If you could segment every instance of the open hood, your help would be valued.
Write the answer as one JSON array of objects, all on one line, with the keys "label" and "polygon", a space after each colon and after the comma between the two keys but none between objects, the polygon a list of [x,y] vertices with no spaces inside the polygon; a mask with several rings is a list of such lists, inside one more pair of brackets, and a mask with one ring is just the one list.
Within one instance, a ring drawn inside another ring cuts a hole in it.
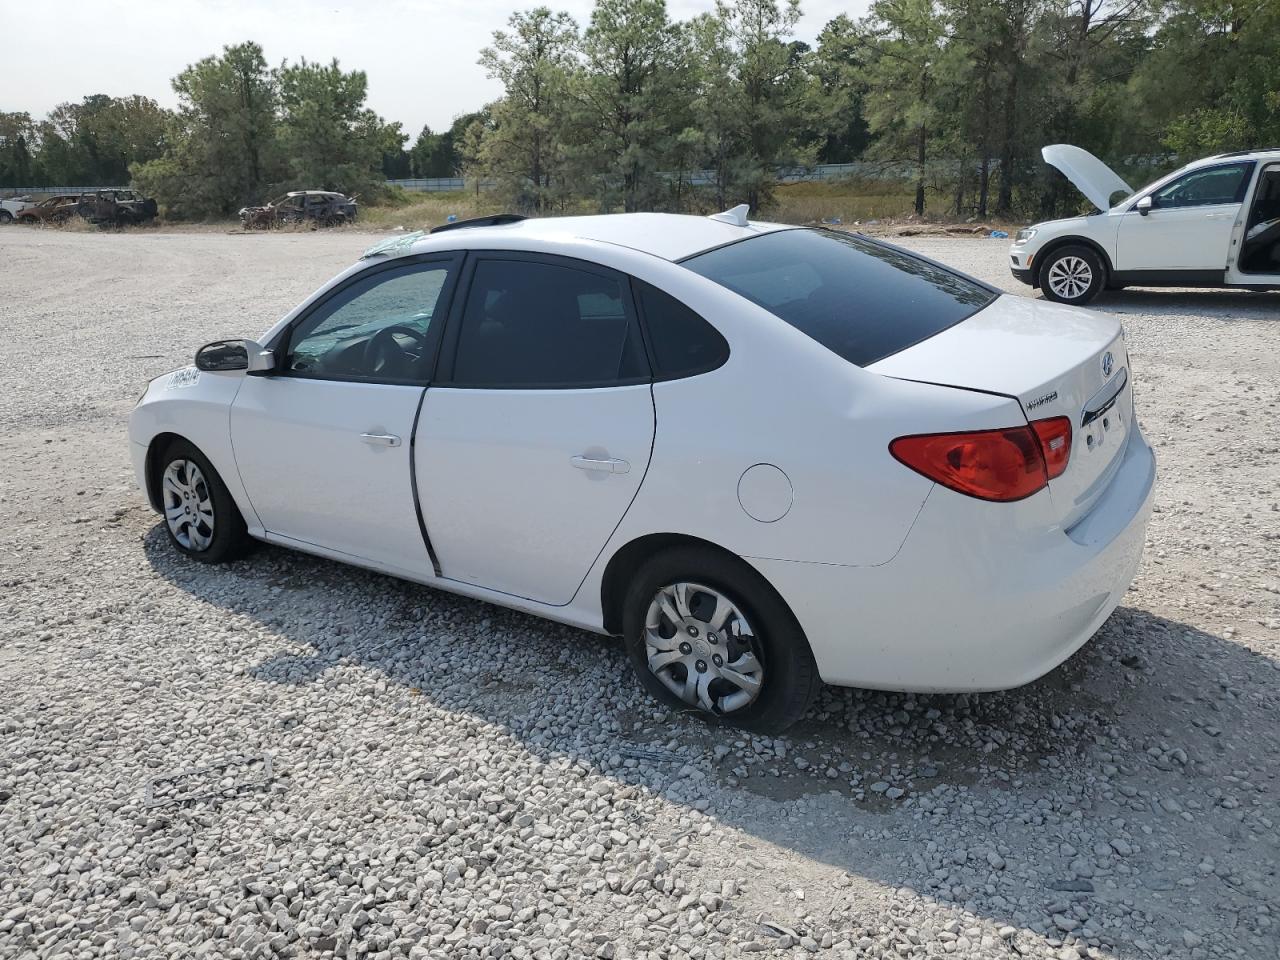
[{"label": "open hood", "polygon": [[1135,191],[1109,167],[1090,153],[1078,147],[1065,144],[1055,144],[1042,147],[1042,156],[1045,162],[1055,167],[1100,210],[1108,210],[1112,206],[1111,197],[1118,192],[1123,192],[1127,197]]}]

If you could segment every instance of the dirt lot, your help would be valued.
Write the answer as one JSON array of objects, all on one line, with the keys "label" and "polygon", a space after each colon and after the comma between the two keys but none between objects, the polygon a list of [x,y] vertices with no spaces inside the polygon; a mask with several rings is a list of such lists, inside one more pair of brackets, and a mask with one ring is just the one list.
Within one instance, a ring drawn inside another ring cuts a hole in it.
[{"label": "dirt lot", "polygon": [[[616,643],[419,587],[268,547],[228,569],[205,569],[176,558],[131,479],[124,422],[146,379],[187,362],[196,346],[223,335],[255,335],[371,242],[361,234],[109,234],[0,230],[0,465],[0,957],[104,957],[722,958],[755,953],[794,957],[1280,957],[1280,341],[1280,295],[1167,291],[1116,294],[1096,306],[1122,315],[1130,338],[1141,419],[1160,457],[1160,486],[1144,566],[1124,605],[1080,654],[1038,684],[1002,695],[925,697],[827,689],[811,715],[784,739],[738,736],[660,711],[638,692]],[[226,757],[270,753],[272,771],[228,768],[224,785],[266,779],[208,802],[147,802],[148,779]],[[910,238],[920,250],[1025,295],[1007,274],[1004,241]]]}]

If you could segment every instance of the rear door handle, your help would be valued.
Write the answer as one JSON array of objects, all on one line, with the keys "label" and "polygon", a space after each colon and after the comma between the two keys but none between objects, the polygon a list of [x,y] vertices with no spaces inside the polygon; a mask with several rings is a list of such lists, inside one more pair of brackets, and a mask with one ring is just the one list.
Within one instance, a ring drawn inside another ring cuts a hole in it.
[{"label": "rear door handle", "polygon": [[389,434],[378,434],[362,433],[361,440],[365,443],[378,446],[398,447],[401,443],[401,437]]},{"label": "rear door handle", "polygon": [[574,467],[584,470],[620,474],[629,473],[630,465],[628,461],[620,459],[598,459],[581,456],[574,456],[570,458],[570,462]]}]

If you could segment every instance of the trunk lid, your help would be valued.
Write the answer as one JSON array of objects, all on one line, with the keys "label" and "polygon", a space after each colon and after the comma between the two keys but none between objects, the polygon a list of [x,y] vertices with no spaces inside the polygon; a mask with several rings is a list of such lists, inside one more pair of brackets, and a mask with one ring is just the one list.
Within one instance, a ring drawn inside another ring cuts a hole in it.
[{"label": "trunk lid", "polygon": [[1062,527],[1067,528],[1083,517],[1105,490],[1120,463],[1133,421],[1132,389],[1126,348],[1119,322],[1110,316],[1006,294],[978,313],[931,338],[865,368],[881,375],[1009,396],[1018,400],[1028,421],[1067,416],[1072,424],[1071,454],[1066,471],[1048,483]]},{"label": "trunk lid", "polygon": [[1045,162],[1056,168],[1100,210],[1105,211],[1112,207],[1111,198],[1120,191],[1127,197],[1135,191],[1108,166],[1096,157],[1079,147],[1065,144],[1043,146],[1041,153]]}]

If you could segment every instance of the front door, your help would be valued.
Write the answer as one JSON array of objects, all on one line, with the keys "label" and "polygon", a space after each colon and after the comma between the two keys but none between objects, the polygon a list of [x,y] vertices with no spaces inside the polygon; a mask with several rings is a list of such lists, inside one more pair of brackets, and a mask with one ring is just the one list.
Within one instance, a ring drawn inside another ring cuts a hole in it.
[{"label": "front door", "polygon": [[246,377],[231,410],[231,435],[239,472],[254,509],[268,532],[303,544],[316,545],[421,578],[433,572],[415,505],[411,462],[413,427],[437,350],[444,310],[455,270],[453,258],[427,258],[377,265],[347,280],[300,317],[276,347],[278,366],[274,375]]},{"label": "front door", "polygon": [[422,512],[444,577],[553,605],[568,604],[633,500],[647,469],[655,429],[649,372],[626,277],[580,261],[516,254],[479,254],[469,261],[469,291],[452,315],[439,378],[425,395],[415,454]]},{"label": "front door", "polygon": [[1188,270],[1225,272],[1233,230],[1248,186],[1253,162],[1227,164],[1191,171],[1150,194],[1152,203],[1149,213],[1144,216],[1133,206],[1123,215],[1117,237],[1116,269],[1123,271],[1146,270]]}]

